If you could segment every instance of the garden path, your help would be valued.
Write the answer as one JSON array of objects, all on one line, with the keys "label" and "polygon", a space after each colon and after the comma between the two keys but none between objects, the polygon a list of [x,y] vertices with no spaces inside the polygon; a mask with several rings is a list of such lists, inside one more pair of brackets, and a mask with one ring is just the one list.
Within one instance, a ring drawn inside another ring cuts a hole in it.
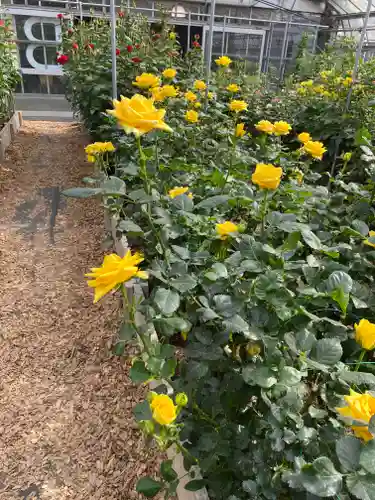
[{"label": "garden path", "polygon": [[156,461],[153,456],[144,457],[144,445],[133,422],[132,407],[142,394],[128,379],[126,361],[110,356],[111,339],[118,320],[119,305],[113,297],[106,297],[96,305],[92,305],[92,291],[85,285],[84,274],[91,266],[101,263],[103,251],[101,247],[103,214],[98,200],[66,199],[60,195],[63,188],[80,185],[82,177],[90,174],[91,166],[85,162],[83,147],[89,140],[78,124],[38,122],[26,122],[9,151],[6,161],[0,165],[0,285],[0,500],[11,500],[19,498],[64,500],[73,499],[127,500],[139,497],[133,492],[136,479],[151,469]]}]

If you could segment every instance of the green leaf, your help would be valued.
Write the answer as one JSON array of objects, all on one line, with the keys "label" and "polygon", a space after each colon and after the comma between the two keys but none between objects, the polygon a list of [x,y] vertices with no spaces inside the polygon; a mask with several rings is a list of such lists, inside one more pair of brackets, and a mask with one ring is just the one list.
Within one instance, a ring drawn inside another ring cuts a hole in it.
[{"label": "green leaf", "polygon": [[188,274],[185,275],[177,278],[175,278],[171,279],[171,285],[178,290],[183,293],[189,290],[191,290],[197,286],[197,280],[192,276]]},{"label": "green leaf", "polygon": [[[211,271],[215,276],[215,279],[226,278],[228,277],[228,273],[227,269],[225,265],[221,263],[216,263],[212,266]],[[206,275],[207,276],[208,272]]]},{"label": "green leaf", "polygon": [[135,406],[133,410],[134,415],[137,422],[145,420],[151,420],[152,418],[152,413],[148,401],[142,401]]},{"label": "green leaf", "polygon": [[296,369],[290,366],[285,366],[279,373],[279,383],[284,385],[288,387],[288,386],[292,386],[297,384],[301,381],[302,373]]},{"label": "green leaf", "polygon": [[329,365],[333,365],[338,362],[341,358],[343,353],[342,347],[339,339],[333,338],[324,339],[318,340],[314,350],[314,358],[319,362],[323,364]]},{"label": "green leaf", "polygon": [[375,471],[375,441],[371,440],[365,444],[362,448],[359,461],[360,465],[368,472],[370,473],[374,473]]},{"label": "green leaf", "polygon": [[188,260],[190,257],[190,253],[188,249],[187,248],[175,245],[171,245],[171,246],[173,250],[180,258],[184,260]]},{"label": "green leaf", "polygon": [[320,240],[312,231],[307,229],[303,229],[301,232],[302,237],[306,244],[311,248],[316,250],[320,250],[322,249],[322,245]]},{"label": "green leaf", "polygon": [[359,460],[361,447],[361,443],[358,439],[353,436],[344,436],[336,442],[336,453],[339,460],[342,465],[346,470],[353,471],[359,468]]},{"label": "green leaf", "polygon": [[348,475],[346,479],[346,484],[349,492],[357,498],[361,500],[375,500],[375,475],[368,475],[370,474],[363,475],[358,473],[354,473]]},{"label": "green leaf", "polygon": [[113,176],[110,176],[103,184],[103,193],[107,195],[124,195],[126,192],[126,186],[125,182],[121,179],[117,177]]},{"label": "green leaf", "polygon": [[114,347],[113,351],[115,355],[120,356],[124,353],[126,343],[129,342],[135,337],[136,333],[134,327],[131,323],[124,321],[124,322],[121,326],[118,335],[118,341]]},{"label": "green leaf", "polygon": [[179,294],[172,290],[163,288],[157,288],[155,295],[154,300],[160,311],[166,314],[171,314],[177,310],[180,304],[180,299]]},{"label": "green leaf", "polygon": [[135,383],[142,383],[148,381],[151,376],[151,374],[147,369],[144,362],[139,360],[138,360],[136,361],[135,361],[130,369],[130,376],[131,380]]},{"label": "green leaf", "polygon": [[344,370],[338,373],[338,377],[342,380],[350,384],[360,385],[365,384],[363,385],[375,386],[375,377],[372,373],[344,371]]},{"label": "green leaf", "polygon": [[323,456],[318,458],[311,464],[306,465],[302,468],[301,477],[301,483],[308,492],[323,498],[330,497],[336,495],[341,491],[342,485],[342,476],[335,468],[333,464],[329,458]]},{"label": "green leaf", "polygon": [[177,360],[175,359],[167,359],[163,364],[160,373],[161,377],[167,379],[172,378],[175,373],[176,368],[177,364]]},{"label": "green leaf", "polygon": [[185,485],[185,489],[188,491],[198,491],[203,488],[204,488],[206,483],[205,482],[204,480],[198,479],[199,480],[194,480],[190,481]]},{"label": "green leaf", "polygon": [[360,220],[356,219],[354,220],[353,220],[351,224],[354,229],[359,232],[362,236],[367,237],[369,233],[369,228],[367,225],[367,224]]},{"label": "green leaf", "polygon": [[177,479],[178,475],[174,469],[173,468],[173,461],[171,460],[164,460],[160,465],[160,471],[161,475],[165,481],[171,482]]},{"label": "green leaf", "polygon": [[137,483],[136,490],[139,493],[141,493],[148,498],[152,498],[158,494],[162,489],[164,485],[160,482],[156,481],[150,477],[145,477],[140,479]]},{"label": "green leaf", "polygon": [[257,484],[255,481],[251,480],[247,480],[242,482],[242,488],[245,492],[250,494],[254,496],[252,497],[255,497],[257,493]]},{"label": "green leaf", "polygon": [[268,367],[264,366],[255,367],[250,365],[246,365],[242,371],[242,376],[245,382],[250,385],[257,385],[263,388],[267,389],[271,387],[277,383],[277,380],[272,371]]},{"label": "green leaf", "polygon": [[249,326],[247,322],[240,316],[239,315],[235,315],[230,318],[226,320],[222,321],[228,331],[229,331],[233,333],[247,333],[249,330]]},{"label": "green leaf", "polygon": [[191,323],[187,320],[183,318],[175,316],[177,317],[163,318],[157,318],[153,320],[154,325],[157,332],[161,334],[170,336],[175,333],[186,332],[190,331],[191,327]]},{"label": "green leaf", "polygon": [[194,203],[193,205],[193,200],[190,198],[185,194],[180,194],[182,195],[177,196],[173,199],[172,200],[172,204],[178,209],[187,212],[191,212],[193,209]]},{"label": "green leaf", "polygon": [[202,201],[196,205],[197,210],[198,209],[211,209],[221,205],[226,204],[229,198],[229,196],[225,195],[216,195],[218,196],[213,196]]},{"label": "green leaf", "polygon": [[140,226],[139,226],[132,221],[130,220],[121,220],[118,225],[118,229],[122,231],[134,233],[143,234],[143,231]]},{"label": "green leaf", "polygon": [[88,198],[102,193],[104,191],[100,188],[71,188],[63,191],[62,192],[63,195],[68,197],[79,198]]},{"label": "green leaf", "polygon": [[347,294],[351,292],[353,285],[353,281],[351,277],[346,273],[342,271],[334,271],[328,278],[326,283],[328,292],[330,292],[337,289],[341,289]]}]

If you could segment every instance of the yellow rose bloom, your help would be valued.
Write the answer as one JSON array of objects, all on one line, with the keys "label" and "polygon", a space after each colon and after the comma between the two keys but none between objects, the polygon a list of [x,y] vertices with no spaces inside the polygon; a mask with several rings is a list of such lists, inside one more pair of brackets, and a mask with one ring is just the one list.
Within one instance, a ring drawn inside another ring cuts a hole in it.
[{"label": "yellow rose bloom", "polygon": [[146,280],[148,277],[147,273],[138,269],[138,264],[144,260],[142,256],[136,252],[132,255],[129,249],[125,256],[122,258],[115,254],[106,255],[101,266],[97,268],[92,268],[90,273],[84,275],[93,279],[87,282],[87,285],[95,289],[94,303],[122,283],[128,281],[134,277],[138,277]]},{"label": "yellow rose bloom", "polygon": [[305,87],[312,87],[314,83],[313,80],[306,80],[308,81],[304,81],[300,83],[300,86]]},{"label": "yellow rose bloom", "polygon": [[196,102],[195,104],[194,102],[194,108],[198,108],[197,109],[201,108],[201,106],[202,106],[200,102]]},{"label": "yellow rose bloom", "polygon": [[320,77],[324,80],[325,80],[330,76],[332,75],[332,70],[327,70],[320,72]]},{"label": "yellow rose bloom", "polygon": [[297,135],[299,141],[304,144],[307,142],[313,140],[308,132],[303,132],[299,134],[298,133],[298,137]]},{"label": "yellow rose bloom", "polygon": [[193,84],[194,88],[195,89],[199,91],[202,91],[206,89],[206,83],[202,80],[195,80],[194,85]]},{"label": "yellow rose bloom", "polygon": [[227,56],[222,56],[215,60],[215,61],[218,66],[227,67],[231,64],[232,60]]},{"label": "yellow rose bloom", "polygon": [[346,162],[350,161],[352,157],[352,152],[347,152],[342,155],[342,159]]},{"label": "yellow rose bloom", "polygon": [[341,77],[336,77],[335,80],[334,80],[337,85],[338,85],[342,84],[343,80],[343,78]]},{"label": "yellow rose bloom", "polygon": [[[174,198],[180,195],[187,193],[189,189],[188,187],[176,187],[168,191],[168,193],[169,197],[173,199]],[[190,193],[189,193],[186,195],[190,198],[192,198],[194,196]]]},{"label": "yellow rose bloom", "polygon": [[281,167],[276,167],[271,164],[265,164],[261,163],[256,165],[255,171],[252,175],[252,182],[258,186],[263,189],[270,189],[274,190],[277,189],[280,183],[283,172]]},{"label": "yellow rose bloom", "polygon": [[229,108],[230,110],[235,112],[238,113],[242,111],[246,111],[248,107],[247,103],[245,101],[241,100],[231,100],[229,104]]},{"label": "yellow rose bloom", "polygon": [[307,92],[306,88],[302,87],[298,87],[300,88],[297,88],[297,93],[300,95],[306,95],[307,93]]},{"label": "yellow rose bloom", "polygon": [[94,163],[96,159],[95,156],[89,154],[88,156],[87,154],[87,161],[91,163]]},{"label": "yellow rose bloom", "polygon": [[213,99],[214,96],[213,92],[209,92],[208,91],[207,96],[209,100]]},{"label": "yellow rose bloom", "polygon": [[236,84],[234,83],[229,84],[226,88],[229,92],[235,93],[240,91],[240,87]]},{"label": "yellow rose bloom", "polygon": [[190,101],[188,102],[193,102],[197,100],[197,95],[194,93],[190,91],[187,91],[184,95],[186,100]]},{"label": "yellow rose bloom", "polygon": [[157,76],[153,74],[149,73],[144,73],[136,77],[136,81],[131,83],[140,88],[144,89],[148,89],[154,87],[156,87],[160,85],[160,78]]},{"label": "yellow rose bloom", "polygon": [[164,96],[161,90],[163,88],[159,87],[154,87],[150,89],[152,96],[155,102],[159,102],[163,101],[165,97]]},{"label": "yellow rose bloom", "polygon": [[354,80],[350,77],[346,77],[343,81],[344,82],[342,82],[345,87],[348,87],[352,85],[353,81]]},{"label": "yellow rose bloom", "polygon": [[115,151],[115,148],[112,142],[96,142],[94,143],[89,145],[85,147],[85,152],[89,155],[102,154],[106,152],[111,152]]},{"label": "yellow rose bloom", "polygon": [[327,150],[324,146],[322,142],[316,141],[308,141],[304,144],[303,149],[304,151],[309,154],[314,158],[321,160],[323,155]]},{"label": "yellow rose bloom", "polygon": [[160,88],[161,95],[166,98],[173,97],[177,97],[178,95],[178,90],[172,85],[165,85]]},{"label": "yellow rose bloom", "polygon": [[176,38],[176,33],[174,32],[170,32],[169,35],[169,39],[171,40],[175,40]]},{"label": "yellow rose bloom", "polygon": [[[367,240],[366,240],[363,242],[367,245],[375,248],[375,244],[370,242]],[[369,236],[371,237],[375,237],[375,231],[371,230],[373,231],[369,231]]]},{"label": "yellow rose bloom", "polygon": [[244,129],[244,123],[239,123],[236,125],[235,132],[235,136],[238,137],[243,137],[246,133]]},{"label": "yellow rose bloom", "polygon": [[257,130],[267,134],[273,134],[274,132],[274,126],[270,121],[266,120],[260,120],[255,126],[255,127]]},{"label": "yellow rose bloom", "polygon": [[114,110],[107,110],[108,113],[114,116],[117,120],[119,125],[123,128],[126,133],[133,133],[137,136],[150,132],[152,130],[157,129],[170,132],[173,130],[163,121],[166,111],[167,110],[154,108],[153,99],[148,99],[144,96],[138,94],[134,94],[131,99],[121,96],[121,101],[115,100],[113,102]]},{"label": "yellow rose bloom", "polygon": [[164,70],[162,74],[164,78],[169,79],[173,79],[176,75],[177,72],[176,69],[170,68],[168,68]]},{"label": "yellow rose bloom", "polygon": [[278,121],[273,124],[274,128],[274,133],[276,136],[287,135],[289,134],[292,127],[291,126],[291,125],[284,121]]},{"label": "yellow rose bloom", "polygon": [[237,233],[239,228],[237,225],[230,221],[225,221],[227,222],[216,224],[216,231],[217,233],[220,237],[220,239],[224,240],[228,238],[228,236],[232,235],[233,233]]},{"label": "yellow rose bloom", "polygon": [[355,339],[358,344],[364,349],[369,350],[373,350],[375,346],[375,325],[366,319],[361,319],[359,323],[354,325],[355,331]]},{"label": "yellow rose bloom", "polygon": [[176,410],[177,408],[174,404],[172,399],[168,395],[160,394],[156,394],[152,399],[150,406],[152,411],[152,415],[154,420],[161,425],[169,425],[174,422],[177,416]]},{"label": "yellow rose bloom", "polygon": [[341,416],[363,423],[363,425],[350,425],[355,435],[366,442],[373,439],[373,435],[368,430],[368,425],[372,416],[375,414],[375,397],[374,397],[368,393],[360,394],[350,389],[350,395],[344,397],[347,404],[347,407],[337,408],[336,409]]},{"label": "yellow rose bloom", "polygon": [[193,110],[188,110],[185,115],[186,122],[187,121],[193,123],[195,123],[199,121],[199,116],[197,112]]}]

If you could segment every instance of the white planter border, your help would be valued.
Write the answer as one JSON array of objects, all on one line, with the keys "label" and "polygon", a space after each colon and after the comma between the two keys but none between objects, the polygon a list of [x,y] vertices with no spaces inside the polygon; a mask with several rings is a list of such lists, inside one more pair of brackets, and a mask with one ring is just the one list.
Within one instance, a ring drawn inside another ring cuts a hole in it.
[{"label": "white planter border", "polygon": [[[173,467],[179,477],[185,476],[180,481],[177,491],[177,496],[178,500],[209,500],[209,499],[206,489],[204,488],[196,492],[187,491],[184,487],[186,483],[190,481],[190,477],[186,475],[187,471],[184,469],[183,462],[183,457],[181,453],[177,453],[172,447],[167,450],[167,457],[173,460]],[[119,240],[116,235],[117,219],[114,217],[105,209],[104,222],[105,228],[111,235],[116,253],[121,256],[124,256],[127,249],[126,239]],[[127,287],[129,295],[135,294],[135,295],[144,297],[142,286],[136,285],[130,280]],[[149,388],[154,389],[160,384],[156,381],[152,381]],[[140,318],[142,322],[142,317],[140,314]]]},{"label": "white planter border", "polygon": [[22,112],[16,110],[13,115],[0,131],[0,161],[3,161],[5,158],[5,154],[6,150],[9,146],[21,127],[23,123]]}]

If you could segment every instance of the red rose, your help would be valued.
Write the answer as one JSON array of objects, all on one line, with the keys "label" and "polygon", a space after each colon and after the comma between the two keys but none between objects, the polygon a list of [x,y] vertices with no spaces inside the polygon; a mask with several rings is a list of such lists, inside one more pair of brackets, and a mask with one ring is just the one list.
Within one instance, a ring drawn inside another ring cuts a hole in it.
[{"label": "red rose", "polygon": [[122,18],[126,15],[125,14],[123,11],[119,11],[118,14],[119,17]]},{"label": "red rose", "polygon": [[5,26],[5,21],[4,20],[0,20],[0,26]]},{"label": "red rose", "polygon": [[141,45],[137,43],[136,45],[135,43],[135,48],[138,49],[142,46]]},{"label": "red rose", "polygon": [[74,30],[71,28],[68,29],[68,34],[71,34],[69,35],[73,34]]},{"label": "red rose", "polygon": [[120,53],[120,49],[117,48],[116,51],[116,56],[119,56],[121,52]]},{"label": "red rose", "polygon": [[195,41],[192,43],[193,47],[198,48],[200,48],[201,47],[199,43],[200,42]]},{"label": "red rose", "polygon": [[195,40],[199,40],[200,39],[200,35],[199,34],[195,34],[194,36]]},{"label": "red rose", "polygon": [[154,34],[153,37],[154,40],[156,40],[160,38],[162,36],[159,34]]},{"label": "red rose", "polygon": [[94,49],[95,47],[96,46],[92,43],[89,43],[88,46],[90,49]]},{"label": "red rose", "polygon": [[58,57],[57,58],[57,63],[61,65],[65,65],[69,60],[69,57],[67,55],[63,54],[62,54]]},{"label": "red rose", "polygon": [[79,48],[79,47],[77,43],[73,43],[72,45],[72,49],[74,49],[75,50]]},{"label": "red rose", "polygon": [[133,51],[133,46],[132,45],[128,45],[127,48],[127,52],[130,53]]},{"label": "red rose", "polygon": [[61,20],[62,19],[64,19],[64,14],[60,13],[58,15],[57,13],[57,18]]},{"label": "red rose", "polygon": [[142,59],[138,57],[134,57],[130,60],[134,63],[138,63],[142,62]]}]

